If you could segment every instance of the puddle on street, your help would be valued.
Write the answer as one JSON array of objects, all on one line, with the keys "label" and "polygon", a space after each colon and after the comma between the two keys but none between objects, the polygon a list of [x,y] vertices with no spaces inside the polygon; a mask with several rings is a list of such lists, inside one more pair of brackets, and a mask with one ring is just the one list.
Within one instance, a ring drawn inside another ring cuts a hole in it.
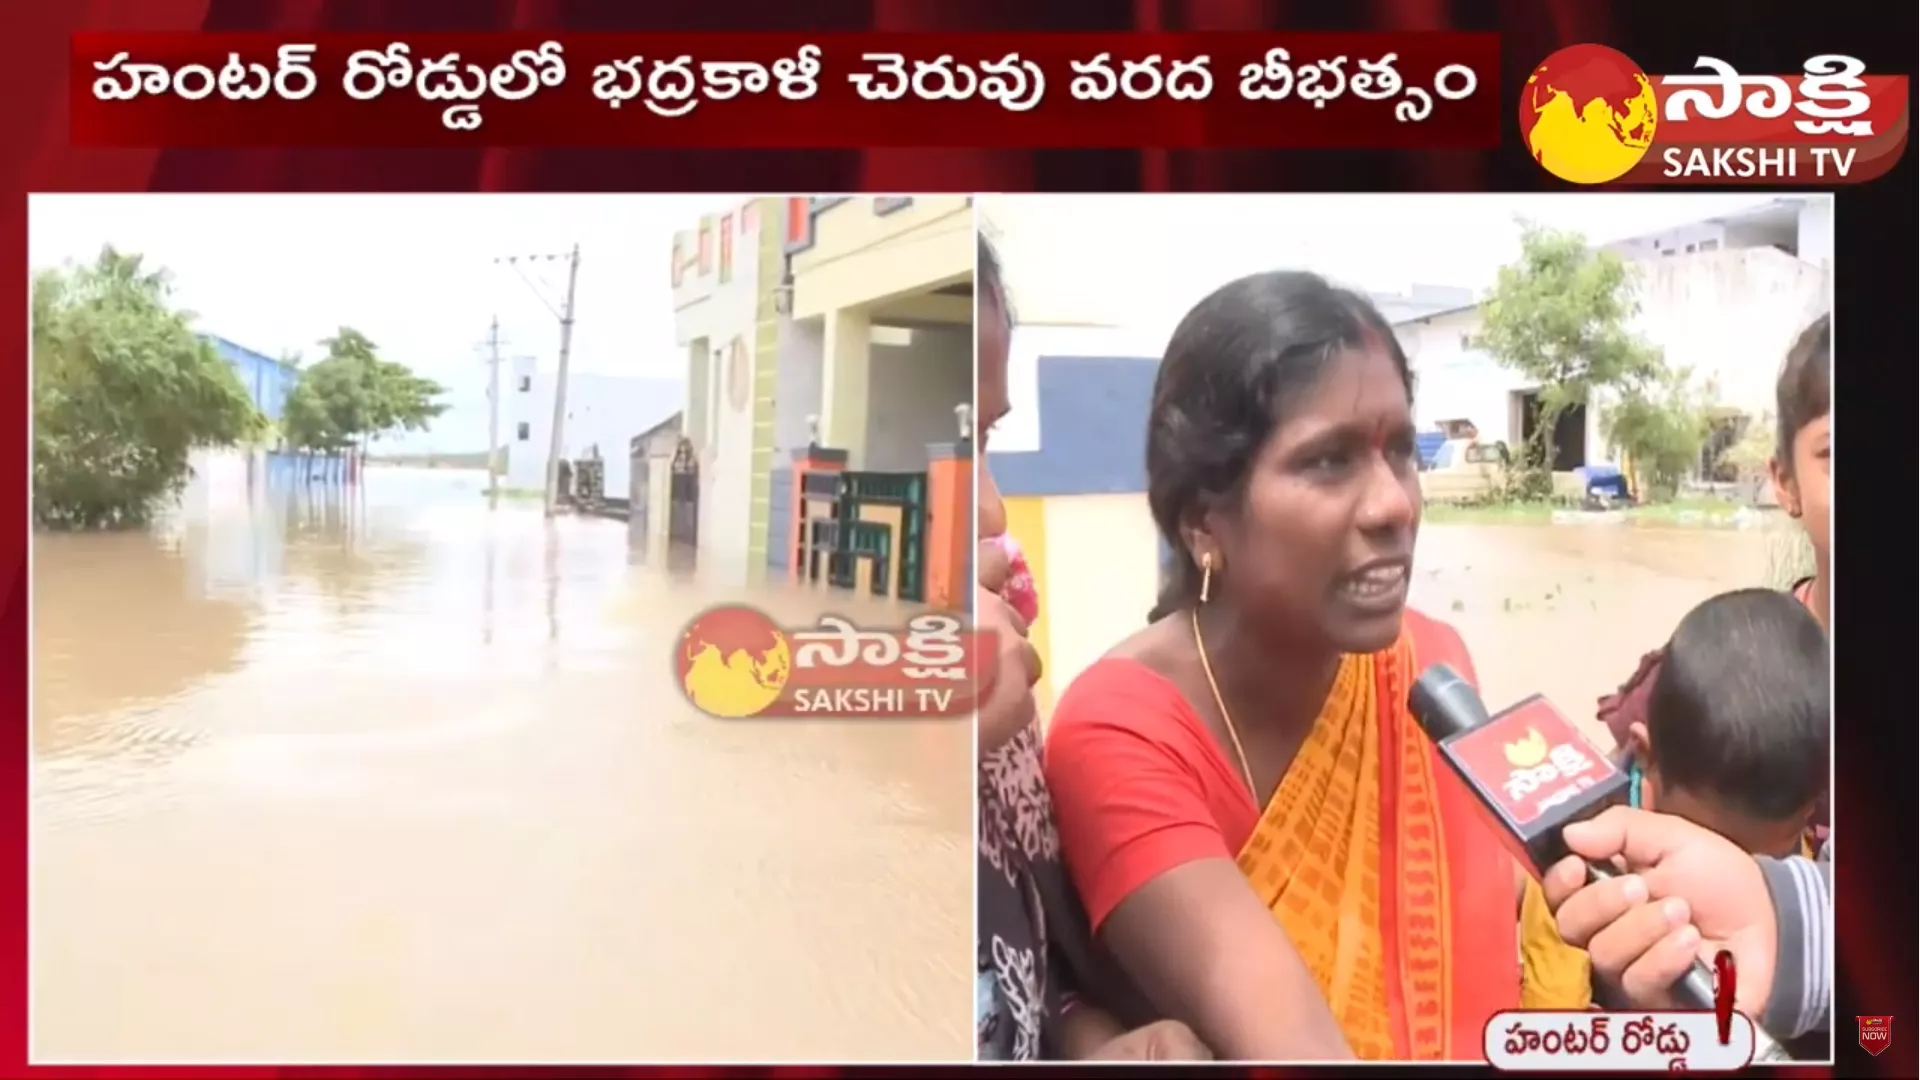
[{"label": "puddle on street", "polygon": [[1778,585],[1792,547],[1791,527],[1782,522],[1763,528],[1669,528],[1626,525],[1422,525],[1409,604],[1456,626],[1470,649],[1488,705],[1497,710],[1531,693],[1543,693],[1605,749],[1613,743],[1594,716],[1594,704],[1633,674],[1642,655],[1661,646],[1687,611],[1711,596],[1737,588]]}]

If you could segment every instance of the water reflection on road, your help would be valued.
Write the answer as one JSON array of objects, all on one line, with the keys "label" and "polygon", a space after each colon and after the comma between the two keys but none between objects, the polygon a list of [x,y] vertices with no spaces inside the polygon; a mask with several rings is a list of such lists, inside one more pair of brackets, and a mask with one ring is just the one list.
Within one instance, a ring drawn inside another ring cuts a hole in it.
[{"label": "water reflection on road", "polygon": [[1642,655],[1661,646],[1687,611],[1712,595],[1738,588],[1786,585],[1797,531],[1782,519],[1765,528],[1683,528],[1624,525],[1425,525],[1420,534],[1409,604],[1455,625],[1473,656],[1487,702],[1497,709],[1535,692],[1544,694],[1606,748],[1613,742],[1594,718],[1596,699],[1615,690],[1633,673]]},{"label": "water reflection on road", "polygon": [[[542,518],[536,506],[487,510],[477,477],[374,469],[357,499],[284,500],[190,519],[164,535],[37,536],[34,551],[34,1053],[38,1059],[960,1059],[971,1055],[971,750],[967,725],[950,722],[727,724],[694,714],[675,686],[671,650],[686,622],[708,605],[741,598],[798,623],[829,608],[819,594],[731,588],[641,564],[619,522]],[[902,617],[836,597],[830,608],[857,617]]]}]

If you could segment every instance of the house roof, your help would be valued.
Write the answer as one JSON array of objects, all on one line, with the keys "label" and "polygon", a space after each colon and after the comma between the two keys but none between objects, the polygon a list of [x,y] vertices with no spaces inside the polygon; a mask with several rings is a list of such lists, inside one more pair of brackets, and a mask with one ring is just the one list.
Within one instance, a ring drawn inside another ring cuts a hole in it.
[{"label": "house roof", "polygon": [[264,354],[216,334],[200,332],[197,336],[213,345],[218,349],[223,347],[228,351],[243,355],[248,358],[279,366],[289,371],[298,371],[295,366],[283,360]]},{"label": "house roof", "polygon": [[1476,302],[1405,317],[1394,321],[1391,325],[1396,327],[1429,322],[1434,319],[1476,310],[1481,307],[1483,302]]},{"label": "house roof", "polygon": [[636,435],[630,441],[630,447],[637,447],[656,435],[663,433],[669,430],[677,430],[682,426],[683,412],[676,411],[658,423]]}]

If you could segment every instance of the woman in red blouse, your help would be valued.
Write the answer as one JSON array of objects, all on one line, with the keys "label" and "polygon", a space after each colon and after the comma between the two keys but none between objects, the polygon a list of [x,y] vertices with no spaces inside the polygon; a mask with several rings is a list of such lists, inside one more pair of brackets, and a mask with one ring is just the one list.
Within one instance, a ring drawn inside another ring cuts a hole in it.
[{"label": "woman in red blouse", "polygon": [[1560,942],[1542,898],[1407,712],[1407,689],[1420,668],[1442,660],[1471,676],[1472,664],[1453,629],[1404,609],[1421,504],[1408,363],[1389,326],[1366,298],[1304,273],[1265,273],[1227,284],[1192,309],[1175,332],[1158,373],[1148,431],[1147,470],[1151,511],[1176,560],[1172,582],[1150,626],[1124,639],[1066,690],[1050,721],[1046,766],[1064,857],[1097,936],[1100,969],[1081,988],[1129,1026],[1164,1017],[1186,1022],[1221,1059],[1483,1060],[1482,1032],[1494,1012],[1522,1005],[1581,1007],[1589,1002],[1585,956]]}]

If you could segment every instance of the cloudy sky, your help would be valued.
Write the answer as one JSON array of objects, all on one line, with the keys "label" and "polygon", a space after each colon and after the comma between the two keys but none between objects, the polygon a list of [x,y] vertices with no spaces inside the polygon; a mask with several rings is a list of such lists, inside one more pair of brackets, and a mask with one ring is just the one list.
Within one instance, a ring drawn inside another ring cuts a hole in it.
[{"label": "cloudy sky", "polygon": [[[578,241],[583,253],[573,360],[576,370],[680,379],[685,375],[673,339],[668,253],[673,232],[741,201],[728,195],[241,195],[54,195],[31,199],[29,257],[34,268],[91,258],[107,243],[173,271],[180,303],[199,314],[199,327],[269,355],[317,352],[317,341],[345,324],[367,333],[386,354],[449,386],[451,408],[430,433],[406,440],[407,448],[463,451],[484,447],[486,426],[484,342],[490,318],[501,319],[505,356],[534,355],[550,365],[558,344],[558,322],[540,296],[559,302],[565,264],[549,262],[532,285],[493,261],[499,256],[561,253]],[[1600,243],[1764,203],[1767,195],[1583,194],[1556,195],[988,195],[976,201],[1000,236],[1010,281],[1023,318],[1169,329],[1194,302],[1226,279],[1274,266],[1305,266],[1370,291],[1403,292],[1416,283],[1481,289],[1518,250],[1518,216],[1580,231]]]},{"label": "cloudy sky", "polygon": [[1774,195],[1666,194],[1284,194],[1243,195],[1012,195],[983,197],[976,202],[1000,241],[1010,288],[1022,320],[1076,322],[1170,330],[1180,316],[1215,287],[1245,274],[1282,267],[1303,267],[1367,291],[1405,293],[1414,283],[1485,290],[1499,267],[1519,255],[1520,216],[1583,233],[1596,245],[1764,204]]},{"label": "cloudy sky", "polygon": [[30,206],[29,259],[34,268],[90,259],[107,243],[172,271],[180,304],[199,314],[198,327],[269,355],[318,353],[317,342],[344,324],[366,332],[385,355],[449,386],[451,409],[426,436],[413,436],[405,447],[457,452],[485,447],[487,370],[481,346],[493,316],[501,320],[505,356],[538,355],[549,366],[558,349],[558,321],[539,297],[543,291],[557,307],[565,285],[565,262],[545,263],[536,288],[493,261],[498,256],[564,253],[577,241],[582,248],[573,359],[575,370],[681,379],[685,372],[674,347],[669,269],[672,233],[739,200],[725,195],[77,195],[33,196]]}]

